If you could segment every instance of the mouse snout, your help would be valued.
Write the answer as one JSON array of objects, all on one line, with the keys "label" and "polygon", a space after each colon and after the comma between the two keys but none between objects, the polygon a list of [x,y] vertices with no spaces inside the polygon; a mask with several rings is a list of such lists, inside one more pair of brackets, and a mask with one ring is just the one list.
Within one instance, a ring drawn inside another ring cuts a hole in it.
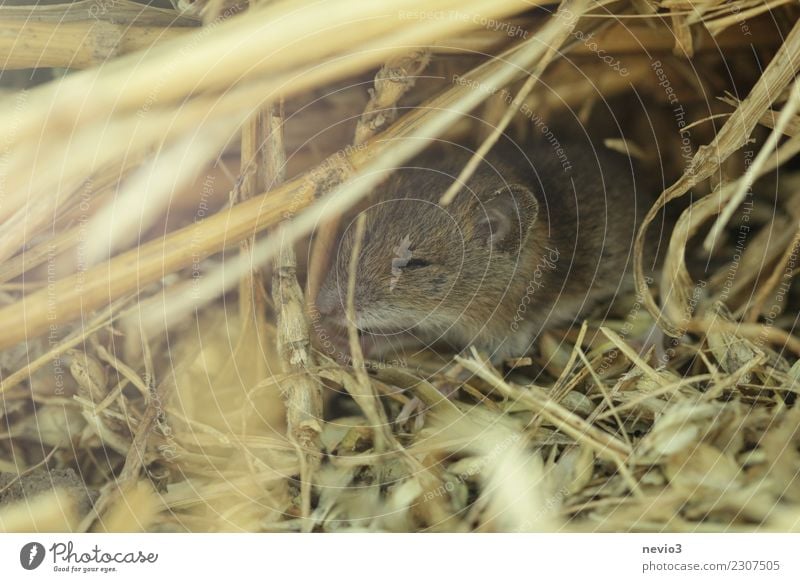
[{"label": "mouse snout", "polygon": [[[317,311],[323,316],[327,317],[334,316],[339,316],[344,317],[346,309],[346,298],[343,291],[341,292],[335,288],[322,287],[315,302]],[[357,318],[362,310],[362,303],[361,298],[357,295],[355,299],[355,311]]]}]

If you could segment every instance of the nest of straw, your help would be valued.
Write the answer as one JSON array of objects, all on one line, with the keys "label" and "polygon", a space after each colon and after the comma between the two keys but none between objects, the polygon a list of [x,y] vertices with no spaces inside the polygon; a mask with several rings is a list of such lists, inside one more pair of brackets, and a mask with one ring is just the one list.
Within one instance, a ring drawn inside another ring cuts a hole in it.
[{"label": "nest of straw", "polygon": [[[227,0],[152,2],[81,0],[74,3],[0,6],[3,49],[0,190],[0,531],[794,531],[800,526],[799,339],[795,334],[800,296],[797,280],[800,212],[798,163],[800,36],[797,7],[787,2],[645,0],[530,2],[506,0],[333,0],[324,7],[300,0],[233,3]],[[629,128],[624,139],[606,139],[605,146],[633,154],[655,176],[658,198],[636,242],[635,290],[601,320],[588,313],[582,326],[543,332],[530,355],[499,370],[477,354],[430,353],[400,362],[337,361],[319,347],[307,305],[324,275],[340,217],[352,212],[376,184],[369,177],[402,164],[433,137],[484,144],[502,132],[524,139],[543,124],[555,130],[566,117],[602,137],[610,114]],[[664,262],[654,271],[645,259],[652,230],[661,230]],[[659,223],[664,206],[675,220]]]}]

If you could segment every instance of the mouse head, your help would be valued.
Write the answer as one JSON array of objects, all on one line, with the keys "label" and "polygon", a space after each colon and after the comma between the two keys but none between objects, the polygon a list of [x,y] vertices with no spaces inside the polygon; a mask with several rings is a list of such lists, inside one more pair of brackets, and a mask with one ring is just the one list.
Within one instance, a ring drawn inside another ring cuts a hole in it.
[{"label": "mouse head", "polygon": [[[483,164],[450,205],[443,207],[437,202],[456,177],[462,164],[455,168],[422,168],[398,169],[366,212],[366,231],[356,269],[355,325],[363,331],[386,334],[409,331],[427,336],[444,333],[459,324],[472,325],[501,301],[525,259],[538,211],[538,203],[533,193],[522,185],[509,182]],[[346,228],[336,251],[331,269],[317,299],[317,309],[344,326],[350,261],[355,241],[355,223],[354,219]]]}]

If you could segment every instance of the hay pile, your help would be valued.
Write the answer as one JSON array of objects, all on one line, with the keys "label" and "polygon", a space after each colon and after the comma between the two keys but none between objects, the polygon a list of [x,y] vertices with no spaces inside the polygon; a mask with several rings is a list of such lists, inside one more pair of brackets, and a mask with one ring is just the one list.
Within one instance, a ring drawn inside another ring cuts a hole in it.
[{"label": "hay pile", "polygon": [[[800,172],[795,157],[800,149],[800,25],[792,2],[566,1],[561,4],[498,0],[330,0],[324,7],[301,0],[238,3],[216,0],[147,5],[125,0],[81,0],[75,3],[0,7],[4,61],[0,121],[0,531],[794,531],[800,527],[800,415],[794,401],[800,388],[797,263],[800,240]],[[544,332],[530,357],[500,371],[477,354],[429,353],[402,361],[365,363],[357,350],[345,366],[320,346],[317,322],[307,314],[305,296],[319,288],[340,217],[369,194],[381,171],[402,164],[433,138],[489,143],[502,132],[519,137],[558,132],[566,119],[579,121],[589,134],[606,137],[610,119],[626,128],[605,144],[639,158],[663,193],[636,242],[636,293],[620,298],[611,317],[589,318],[580,328]],[[664,262],[655,270],[645,260],[650,230],[662,231]],[[660,223],[664,205],[678,218]]]}]

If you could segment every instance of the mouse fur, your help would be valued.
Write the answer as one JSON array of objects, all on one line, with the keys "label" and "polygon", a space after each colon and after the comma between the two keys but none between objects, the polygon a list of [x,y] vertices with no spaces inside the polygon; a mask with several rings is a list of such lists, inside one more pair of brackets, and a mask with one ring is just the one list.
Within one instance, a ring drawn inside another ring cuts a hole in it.
[{"label": "mouse fur", "polygon": [[[441,206],[438,201],[473,154],[466,148],[452,143],[425,152],[394,172],[377,191],[366,212],[367,227],[357,267],[355,296],[356,326],[365,334],[386,338],[413,337],[422,344],[444,341],[461,350],[472,344],[495,360],[528,354],[539,333],[548,327],[569,324],[592,307],[630,288],[633,239],[647,205],[637,193],[634,166],[629,158],[589,144],[565,144],[563,154],[547,144],[526,148],[505,141],[492,149],[449,206]],[[333,263],[316,301],[318,312],[341,327],[346,324],[345,311],[349,262],[354,243],[355,219],[344,229]]]}]

